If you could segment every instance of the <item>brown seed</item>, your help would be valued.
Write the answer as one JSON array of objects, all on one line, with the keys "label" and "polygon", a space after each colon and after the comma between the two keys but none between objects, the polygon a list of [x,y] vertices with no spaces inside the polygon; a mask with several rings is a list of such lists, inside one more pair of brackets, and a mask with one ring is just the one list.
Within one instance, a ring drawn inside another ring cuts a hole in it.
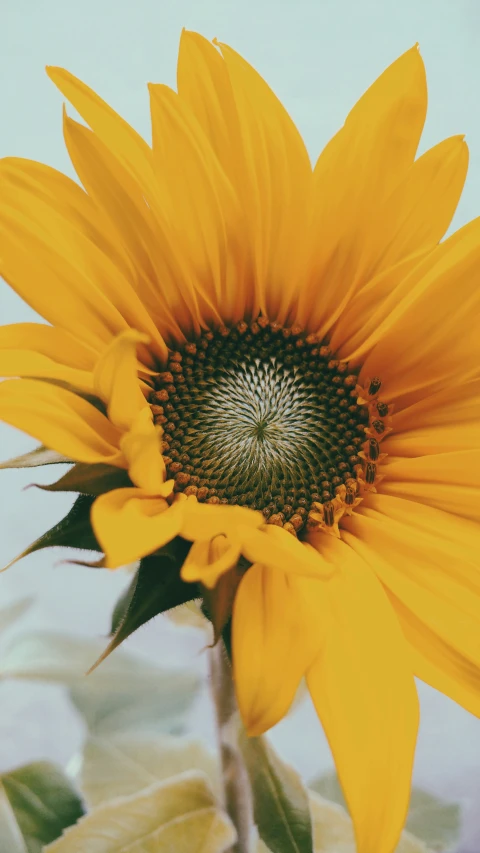
[{"label": "brown seed", "polygon": [[184,489],[184,494],[188,496],[193,495],[197,495],[198,490],[196,485],[189,485]]},{"label": "brown seed", "polygon": [[198,488],[197,494],[197,498],[199,502],[205,501],[206,498],[208,493],[208,488],[204,486]]},{"label": "brown seed", "polygon": [[285,520],[283,514],[281,513],[276,513],[272,515],[271,515],[268,521],[269,524],[273,524],[277,526],[283,526]]},{"label": "brown seed", "polygon": [[189,483],[190,479],[190,474],[187,473],[183,471],[178,473],[175,477],[175,482],[180,486],[185,486]]},{"label": "brown seed", "polygon": [[164,384],[168,384],[173,383],[173,377],[172,372],[168,371],[167,371],[160,373],[157,378],[159,382],[163,383]]}]

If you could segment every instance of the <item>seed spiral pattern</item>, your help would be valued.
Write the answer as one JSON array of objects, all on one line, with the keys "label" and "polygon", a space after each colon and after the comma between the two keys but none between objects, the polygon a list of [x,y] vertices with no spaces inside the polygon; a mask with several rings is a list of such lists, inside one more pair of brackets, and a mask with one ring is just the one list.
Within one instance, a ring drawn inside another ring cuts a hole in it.
[{"label": "seed spiral pattern", "polygon": [[368,407],[357,403],[357,374],[348,371],[348,365],[332,357],[328,344],[296,327],[284,328],[261,317],[251,323],[241,322],[234,327],[205,332],[197,339],[170,353],[167,369],[157,376],[150,400],[155,421],[163,426],[163,449],[168,475],[175,479],[175,490],[196,495],[197,499],[209,503],[236,504],[262,511],[267,520],[297,533],[304,528],[310,512],[321,504],[327,508],[340,487],[353,482],[361,460],[359,453],[364,442],[369,419]]}]

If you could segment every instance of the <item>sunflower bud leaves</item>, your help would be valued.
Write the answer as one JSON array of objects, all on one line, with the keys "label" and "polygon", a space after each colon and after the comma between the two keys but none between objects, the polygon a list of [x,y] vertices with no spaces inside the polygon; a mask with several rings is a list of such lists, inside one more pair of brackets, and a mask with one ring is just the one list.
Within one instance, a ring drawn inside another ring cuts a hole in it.
[{"label": "sunflower bud leaves", "polygon": [[50,547],[67,547],[93,551],[102,551],[95,537],[90,521],[90,510],[94,497],[80,495],[75,502],[67,515],[49,530],[40,537],[4,568],[8,568],[21,559],[37,551]]},{"label": "sunflower bud leaves", "polygon": [[26,453],[0,463],[0,469],[22,468],[35,467],[54,464],[72,463],[71,459],[45,447],[46,446],[40,445],[38,447]]},{"label": "sunflower bud leaves", "polygon": [[245,572],[237,566],[234,567],[220,576],[215,586],[211,589],[202,585],[201,592],[203,600],[203,606],[202,611],[212,623],[214,634],[214,643],[217,643],[230,620],[235,596],[237,590],[244,573]]},{"label": "sunflower bud leaves", "polygon": [[88,495],[98,496],[110,490],[133,485],[125,469],[105,464],[94,464],[76,463],[57,481],[51,484],[31,484],[43,490],[54,492],[60,491],[75,492]]},{"label": "sunflower bud leaves", "polygon": [[111,640],[104,652],[91,668],[91,672],[129,636],[139,628],[159,614],[192,600],[198,596],[197,585],[183,581],[180,576],[180,569],[190,544],[178,537],[158,553],[142,560],[130,585],[117,602],[112,615],[111,632]]}]

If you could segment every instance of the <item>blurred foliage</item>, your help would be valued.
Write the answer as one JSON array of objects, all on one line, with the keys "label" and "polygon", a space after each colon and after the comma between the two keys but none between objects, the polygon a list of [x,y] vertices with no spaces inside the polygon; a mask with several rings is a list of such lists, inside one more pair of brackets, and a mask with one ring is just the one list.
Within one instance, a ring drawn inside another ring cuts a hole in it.
[{"label": "blurred foliage", "polygon": [[[0,655],[0,678],[42,681],[64,685],[72,702],[84,721],[86,734],[81,753],[70,765],[70,775],[44,761],[13,770],[0,777],[0,850],[15,853],[140,853],[227,853],[235,842],[235,830],[222,805],[222,785],[219,756],[188,734],[188,722],[200,683],[196,671],[164,669],[120,648],[86,679],[84,674],[103,651],[102,642],[53,632],[33,631],[13,636]],[[282,761],[267,738],[247,738],[236,717],[235,727],[254,793],[256,826],[251,848],[257,853],[355,853],[355,846],[351,822],[344,808],[337,803],[342,794],[332,773],[317,780],[308,791],[295,770]],[[422,791],[413,798],[409,826],[438,850],[450,843],[458,827],[458,807],[441,803]],[[21,617],[31,602],[26,598],[0,611],[0,630],[5,630]],[[404,832],[397,853],[428,853],[424,842]],[[121,625],[133,597],[126,596],[122,613],[117,611],[115,629]],[[203,624],[197,610],[197,624]]]}]

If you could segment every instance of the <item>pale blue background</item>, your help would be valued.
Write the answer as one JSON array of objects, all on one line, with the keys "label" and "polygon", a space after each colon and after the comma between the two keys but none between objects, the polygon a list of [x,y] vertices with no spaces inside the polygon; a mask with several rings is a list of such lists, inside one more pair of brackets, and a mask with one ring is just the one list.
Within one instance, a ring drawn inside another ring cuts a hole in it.
[{"label": "pale blue background", "polygon": [[[61,134],[61,97],[43,72],[46,64],[64,65],[94,88],[142,132],[149,134],[146,81],[161,81],[174,85],[178,39],[183,26],[230,43],[257,67],[278,93],[297,122],[314,157],[341,124],[347,111],[370,82],[397,56],[418,40],[427,66],[430,98],[429,114],[422,149],[451,134],[465,133],[472,155],[467,185],[454,223],[459,226],[480,211],[480,4],[479,0],[238,0],[170,0],[4,0],[1,12],[2,46],[0,52],[0,154],[35,158],[71,173]],[[476,813],[480,805],[480,723],[432,690],[421,688],[422,720],[415,780],[439,794],[462,801],[466,810],[462,853],[476,853],[480,848],[480,830]],[[54,568],[58,555],[47,552],[28,559],[0,577],[0,605],[30,590],[38,594],[38,603],[26,623],[96,634],[105,633],[112,602],[127,578],[65,566]],[[24,686],[2,686],[0,702],[0,770],[20,761],[48,756],[67,762],[80,736],[77,723],[55,692]],[[52,469],[45,473],[0,471],[1,495],[8,495],[0,514],[0,561],[5,563],[62,515],[67,505],[64,498],[21,488],[33,480],[52,479]],[[330,766],[329,752],[311,709],[307,706],[276,729],[275,739],[285,754],[308,776]],[[0,282],[1,323],[33,319],[33,313]],[[172,629],[157,622],[131,639],[131,646],[144,650],[162,647],[161,637],[171,638]],[[12,430],[0,425],[0,459],[28,449],[32,443]],[[201,646],[193,631],[183,633],[175,661],[189,663]],[[198,728],[208,734],[210,727],[206,704]]]}]

